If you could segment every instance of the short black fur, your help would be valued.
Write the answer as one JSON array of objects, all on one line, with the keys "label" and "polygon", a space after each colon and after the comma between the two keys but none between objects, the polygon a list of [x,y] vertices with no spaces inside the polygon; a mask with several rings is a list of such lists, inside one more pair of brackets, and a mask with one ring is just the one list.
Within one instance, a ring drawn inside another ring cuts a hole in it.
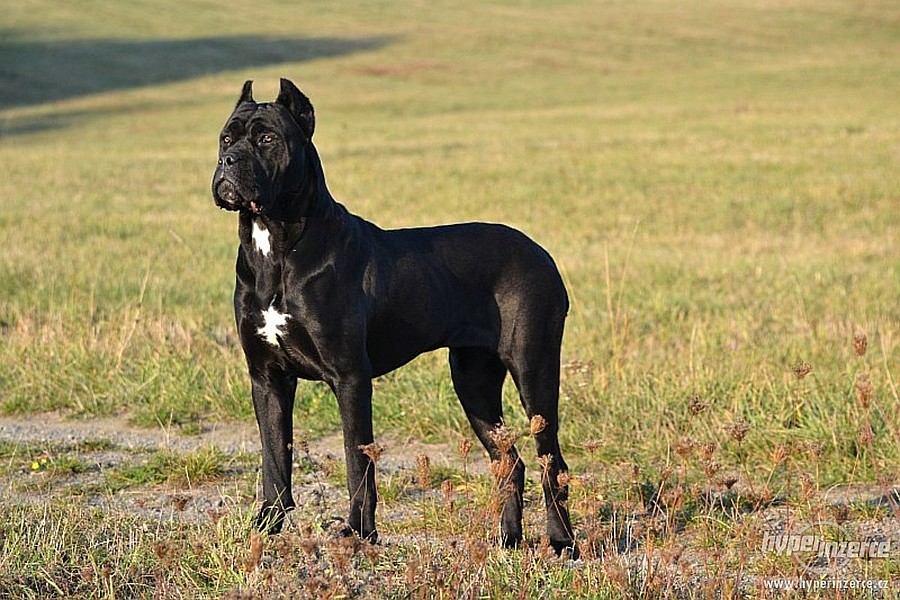
[{"label": "short black fur", "polygon": [[[325,381],[335,393],[341,414],[350,498],[349,527],[361,537],[375,541],[375,465],[360,447],[372,442],[372,379],[402,366],[425,351],[448,347],[452,382],[473,429],[494,462],[502,457],[490,433],[502,422],[501,391],[507,372],[512,376],[528,416],[541,415],[548,425],[535,436],[538,455],[553,457],[542,479],[549,537],[554,549],[578,554],[567,508],[568,487],[559,485],[557,474],[568,470],[558,443],[558,407],[561,339],[569,301],[562,280],[550,255],[524,234],[500,224],[472,223],[386,231],[348,212],[328,191],[319,158],[312,141],[316,121],[311,103],[290,81],[283,79],[275,103],[256,103],[249,80],[220,137],[220,155],[211,187],[217,206],[239,212],[239,247],[236,267],[235,316],[251,379],[253,400],[263,447],[263,505],[256,523],[261,530],[280,531],[286,512],[295,506],[291,493],[292,413],[297,378]],[[516,547],[522,539],[523,462],[516,459],[510,478],[514,488],[503,509],[500,534],[503,545]]]}]

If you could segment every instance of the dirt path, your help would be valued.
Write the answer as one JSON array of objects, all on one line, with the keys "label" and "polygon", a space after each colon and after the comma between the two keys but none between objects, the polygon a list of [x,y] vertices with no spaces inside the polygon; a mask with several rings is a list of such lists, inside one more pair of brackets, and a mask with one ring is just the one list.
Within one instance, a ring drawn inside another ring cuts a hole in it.
[{"label": "dirt path", "polygon": [[[207,523],[226,513],[252,515],[257,505],[258,471],[260,446],[255,423],[220,423],[189,436],[162,428],[152,429],[132,427],[122,418],[72,420],[53,413],[20,417],[0,417],[0,508],[26,504],[60,507],[67,503],[98,509],[111,518],[124,514],[145,517],[149,522]],[[710,565],[710,549],[724,544],[723,562],[728,555],[748,564],[771,559],[761,547],[764,532],[784,532],[792,521],[811,519],[795,507],[774,505],[750,513],[724,537],[708,523],[692,523],[677,531],[668,552],[676,558],[655,566],[680,581],[682,568],[694,573],[716,572]],[[304,444],[297,438],[293,492],[299,508],[290,518],[313,519],[324,525],[339,525],[347,505],[347,493],[342,479],[343,445],[339,434]],[[900,519],[890,516],[890,507],[900,500],[900,490],[871,485],[847,485],[821,491],[823,511],[851,539],[886,541],[892,543],[892,557],[900,550]],[[385,437],[379,441],[386,449],[379,461],[379,489],[382,494],[395,475],[404,490],[381,504],[379,519],[388,524],[417,518],[416,500],[424,493],[408,483],[415,478],[417,455],[428,454],[433,466],[459,468],[461,461],[455,444],[424,444],[415,440]],[[219,468],[216,476],[201,484],[184,481],[115,486],[115,474],[146,463],[159,455],[191,456],[213,447]],[[617,552],[600,560],[620,562],[623,572],[645,573],[647,554],[642,545],[642,530],[659,525],[648,514],[630,514],[622,531]],[[387,534],[384,543],[417,546],[428,543],[446,543],[432,537],[410,532]],[[488,473],[486,459],[474,448],[469,461],[472,473]],[[757,577],[745,575],[741,588],[758,589]],[[846,578],[862,576],[849,566],[832,574]],[[529,529],[536,530],[539,511],[528,508]],[[690,578],[681,582],[687,590],[698,582]],[[581,526],[587,536],[590,523],[586,519]],[[725,539],[740,532],[741,540]],[[58,468],[73,463],[77,468]]]},{"label": "dirt path", "polygon": [[[0,457],[0,505],[55,500],[77,497],[85,504],[114,512],[123,511],[154,519],[200,522],[216,512],[254,505],[256,493],[260,446],[256,425],[252,423],[221,423],[205,428],[197,435],[183,435],[174,430],[138,428],[130,425],[122,418],[69,419],[56,413],[15,417],[0,417],[0,444],[6,444],[6,451]],[[211,482],[194,485],[189,482],[126,486],[114,491],[107,486],[107,473],[142,464],[159,451],[187,454],[211,447],[218,449],[225,465],[221,476]],[[345,510],[345,488],[323,474],[340,467],[343,460],[342,437],[338,434],[308,442],[308,452],[297,451],[293,493],[300,506],[313,501],[320,509],[338,515]],[[449,446],[387,437],[379,441],[386,449],[379,461],[379,472],[387,475],[405,470],[415,471],[417,454],[427,454],[435,465],[448,465],[456,459],[456,450]],[[43,469],[40,460],[76,459],[82,466],[72,473],[52,473]],[[473,467],[486,472],[486,459],[475,458]]]},{"label": "dirt path", "polygon": [[55,413],[15,417],[5,416],[0,418],[0,440],[11,442],[55,442],[71,444],[92,440],[107,440],[124,449],[154,449],[165,448],[183,451],[192,450],[205,445],[215,445],[227,453],[260,451],[256,426],[248,423],[234,423],[220,424],[204,429],[197,435],[186,436],[163,428],[155,429],[138,428],[130,425],[123,418],[94,418],[86,420],[69,419]]}]

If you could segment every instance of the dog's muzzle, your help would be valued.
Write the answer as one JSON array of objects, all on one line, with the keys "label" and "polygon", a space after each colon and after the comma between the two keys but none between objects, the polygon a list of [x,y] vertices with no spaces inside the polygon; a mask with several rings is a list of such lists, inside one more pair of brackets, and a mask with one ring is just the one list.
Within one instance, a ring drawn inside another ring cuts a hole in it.
[{"label": "dog's muzzle", "polygon": [[244,209],[257,214],[262,213],[262,208],[258,203],[253,200],[248,200],[243,197],[239,191],[239,186],[227,175],[227,167],[230,163],[220,157],[219,162],[219,167],[216,171],[213,182],[213,195],[216,205],[223,209],[227,210],[236,211]]},{"label": "dog's muzzle", "polygon": [[241,206],[241,197],[237,191],[237,187],[230,181],[221,175],[217,174],[216,180],[214,184],[214,198],[217,205],[222,208],[228,210],[238,210]]}]

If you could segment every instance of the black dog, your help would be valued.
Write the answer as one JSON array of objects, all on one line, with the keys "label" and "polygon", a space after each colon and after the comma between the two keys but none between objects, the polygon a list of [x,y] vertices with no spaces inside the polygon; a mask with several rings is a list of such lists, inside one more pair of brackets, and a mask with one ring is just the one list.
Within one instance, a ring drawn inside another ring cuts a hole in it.
[{"label": "black dog", "polygon": [[[399,367],[426,351],[448,346],[453,385],[473,429],[494,462],[504,458],[491,434],[502,421],[501,388],[507,372],[511,373],[528,417],[543,416],[547,426],[535,435],[538,454],[549,458],[542,477],[550,541],[558,553],[567,548],[577,553],[566,503],[569,490],[558,482],[558,473],[568,471],[557,439],[560,348],[568,302],[561,276],[549,254],[519,231],[500,225],[476,223],[386,231],[350,213],[330,196],[312,139],[315,119],[312,104],[290,81],[283,79],[275,103],[254,102],[251,81],[246,82],[235,109],[221,133],[218,165],[212,181],[213,198],[219,207],[239,212],[240,246],[236,263],[235,316],[252,383],[252,396],[262,439],[264,503],[257,519],[258,529],[279,532],[286,512],[295,506],[291,492],[292,414],[297,378],[325,381],[333,391],[340,407],[351,505],[348,524],[361,538],[376,540],[374,464],[361,448],[372,442],[372,379]],[[504,482],[511,492],[502,512],[501,539],[505,546],[516,546],[522,539],[521,521],[524,466],[513,447]]]}]

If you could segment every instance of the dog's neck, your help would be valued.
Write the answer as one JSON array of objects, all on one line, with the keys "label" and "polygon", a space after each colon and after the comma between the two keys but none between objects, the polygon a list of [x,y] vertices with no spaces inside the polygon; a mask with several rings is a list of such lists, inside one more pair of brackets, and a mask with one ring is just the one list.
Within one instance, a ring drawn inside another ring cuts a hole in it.
[{"label": "dog's neck", "polygon": [[297,188],[284,192],[280,205],[292,207],[290,212],[281,218],[274,218],[242,211],[239,220],[239,237],[248,257],[261,255],[265,259],[280,260],[288,253],[298,249],[310,226],[320,230],[329,227],[340,227],[348,213],[342,205],[335,201],[327,187],[321,162],[314,146],[310,140],[305,149],[305,176]]}]

